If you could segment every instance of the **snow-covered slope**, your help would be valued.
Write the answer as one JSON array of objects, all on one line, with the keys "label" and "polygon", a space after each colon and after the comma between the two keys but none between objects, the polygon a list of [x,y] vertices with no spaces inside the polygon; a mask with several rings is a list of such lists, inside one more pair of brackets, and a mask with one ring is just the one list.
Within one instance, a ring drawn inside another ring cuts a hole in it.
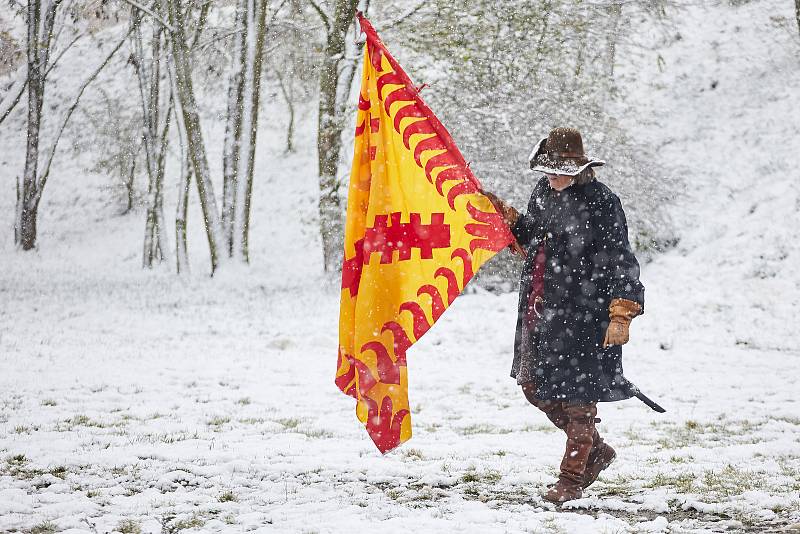
[{"label": "snow-covered slope", "polygon": [[[800,277],[797,266],[800,262],[800,136],[800,40],[790,4],[779,2],[750,2],[735,8],[686,8],[670,39],[674,42],[660,51],[665,72],[658,72],[655,52],[646,53],[625,68],[625,77],[638,82],[630,125],[659,149],[660,155],[671,169],[684,175],[688,190],[674,192],[680,200],[675,211],[678,226],[684,229],[680,244],[647,270],[658,306],[675,306],[674,323],[646,324],[648,330],[661,327],[682,332],[681,339],[773,351],[796,351],[800,344],[800,329],[793,320],[800,311]],[[711,338],[711,331],[723,334],[721,339]]]},{"label": "snow-covered slope", "polygon": [[353,403],[333,387],[338,294],[322,280],[314,218],[313,117],[306,117],[294,155],[281,154],[281,109],[265,113],[253,221],[253,267],[208,280],[204,241],[196,223],[190,241],[195,269],[189,279],[139,270],[141,216],[116,217],[101,179],[81,172],[81,163],[64,156],[45,193],[40,251],[18,254],[11,244],[14,178],[21,168],[21,131],[0,131],[0,250],[0,530],[147,531],[330,532],[379,530],[383,532],[656,532],[775,531],[800,521],[800,420],[797,415],[800,329],[796,326],[800,299],[798,161],[800,150],[800,40],[794,31],[790,1],[760,0],[738,5],[693,6],[676,15],[672,42],[654,51],[647,23],[630,39],[648,46],[620,53],[620,76],[630,85],[624,121],[687,178],[688,191],[676,191],[675,219],[682,230],[679,246],[644,267],[648,314],[634,322],[625,360],[627,376],[669,410],[657,415],[635,401],[600,406],[601,430],[621,456],[584,498],[559,512],[538,497],[560,459],[563,440],[524,399],[508,375],[517,297],[479,293],[461,297],[409,356],[415,438],[397,452],[381,458],[354,418]]}]

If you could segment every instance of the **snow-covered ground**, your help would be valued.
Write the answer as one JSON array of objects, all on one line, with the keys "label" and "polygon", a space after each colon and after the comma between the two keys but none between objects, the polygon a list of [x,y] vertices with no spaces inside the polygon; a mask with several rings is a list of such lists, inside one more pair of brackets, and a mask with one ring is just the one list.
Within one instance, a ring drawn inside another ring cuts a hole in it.
[{"label": "snow-covered ground", "polygon": [[679,245],[644,268],[648,313],[635,321],[625,359],[627,376],[669,410],[660,416],[635,400],[600,406],[601,431],[619,452],[619,459],[582,498],[559,509],[542,501],[538,494],[555,476],[564,440],[524,398],[508,375],[517,297],[475,291],[460,298],[409,355],[415,437],[407,445],[381,457],[355,418],[353,401],[334,388],[338,293],[322,276],[314,224],[314,147],[310,127],[302,130],[296,155],[280,154],[278,129],[263,134],[253,225],[253,267],[208,279],[202,234],[190,236],[195,271],[189,278],[139,270],[141,215],[115,216],[100,179],[79,172],[81,162],[61,161],[72,181],[54,175],[45,192],[39,252],[16,253],[11,241],[14,178],[21,167],[19,137],[1,129],[0,188],[0,302],[0,531],[147,532],[207,531],[324,532],[654,532],[781,531],[800,522],[800,329],[797,325],[800,302],[800,195],[797,165],[800,152],[800,42],[777,17],[792,17],[791,3],[762,0],[735,7],[687,8],[676,30],[682,37],[661,51],[665,71],[659,71],[655,52],[644,50],[620,58],[620,77],[634,81],[626,121],[685,176],[691,189],[676,193],[675,219],[682,231]]}]

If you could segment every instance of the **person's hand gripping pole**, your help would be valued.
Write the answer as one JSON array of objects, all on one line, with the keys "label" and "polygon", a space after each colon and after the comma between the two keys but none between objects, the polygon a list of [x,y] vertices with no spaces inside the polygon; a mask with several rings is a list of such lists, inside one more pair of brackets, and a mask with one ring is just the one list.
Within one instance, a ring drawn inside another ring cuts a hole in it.
[{"label": "person's hand gripping pole", "polygon": [[[513,228],[519,218],[520,214],[514,207],[509,205],[492,193],[481,189],[479,192],[488,198],[509,228]],[[513,253],[521,255],[523,258],[527,255],[525,251],[516,240],[509,246]]]}]

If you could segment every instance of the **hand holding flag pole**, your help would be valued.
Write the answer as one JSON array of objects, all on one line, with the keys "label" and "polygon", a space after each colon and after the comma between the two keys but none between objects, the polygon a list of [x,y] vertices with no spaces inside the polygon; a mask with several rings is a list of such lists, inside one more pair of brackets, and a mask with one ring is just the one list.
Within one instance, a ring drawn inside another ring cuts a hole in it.
[{"label": "hand holding flag pole", "polygon": [[[519,217],[519,213],[514,207],[507,204],[492,193],[481,189],[479,192],[488,198],[494,207],[496,211],[502,215],[504,220],[509,227],[510,228],[515,225]],[[527,257],[527,253],[515,239],[508,247],[513,253],[519,255],[524,258]]]}]

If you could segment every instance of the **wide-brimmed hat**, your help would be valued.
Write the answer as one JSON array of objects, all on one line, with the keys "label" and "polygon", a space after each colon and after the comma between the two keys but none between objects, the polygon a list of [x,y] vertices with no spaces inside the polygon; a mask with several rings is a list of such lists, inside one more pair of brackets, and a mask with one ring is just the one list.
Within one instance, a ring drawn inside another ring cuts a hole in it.
[{"label": "wide-brimmed hat", "polygon": [[604,165],[605,161],[590,158],[585,155],[581,135],[579,131],[573,128],[560,127],[551,130],[548,136],[540,140],[535,146],[529,157],[531,170],[552,174],[575,176],[587,168]]}]

